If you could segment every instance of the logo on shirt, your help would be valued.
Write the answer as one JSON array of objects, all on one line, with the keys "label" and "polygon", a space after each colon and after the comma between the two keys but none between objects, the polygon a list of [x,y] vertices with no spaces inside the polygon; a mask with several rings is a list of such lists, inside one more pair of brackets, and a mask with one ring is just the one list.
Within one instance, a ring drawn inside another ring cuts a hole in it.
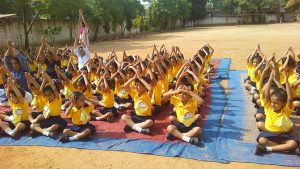
[{"label": "logo on shirt", "polygon": [[48,118],[50,113],[50,110],[48,106],[46,104],[43,108],[43,114],[44,118]]},{"label": "logo on shirt", "polygon": [[17,115],[19,115],[23,114],[23,110],[21,109],[17,109],[16,112]]},{"label": "logo on shirt", "polygon": [[120,91],[121,94],[126,94],[126,91],[123,87]]},{"label": "logo on shirt", "polygon": [[191,112],[187,112],[185,113],[184,114],[184,119],[189,119],[193,117],[193,114]]}]

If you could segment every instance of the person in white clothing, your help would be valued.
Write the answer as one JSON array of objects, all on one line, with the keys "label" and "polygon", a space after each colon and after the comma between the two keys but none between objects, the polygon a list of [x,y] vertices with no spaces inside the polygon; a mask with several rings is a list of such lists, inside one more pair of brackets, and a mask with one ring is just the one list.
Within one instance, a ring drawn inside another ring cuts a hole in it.
[{"label": "person in white clothing", "polygon": [[90,53],[88,47],[86,46],[82,43],[82,45],[81,46],[77,46],[77,43],[75,38],[74,48],[74,52],[76,55],[78,59],[78,66],[79,70],[83,68],[85,65],[90,59]]}]

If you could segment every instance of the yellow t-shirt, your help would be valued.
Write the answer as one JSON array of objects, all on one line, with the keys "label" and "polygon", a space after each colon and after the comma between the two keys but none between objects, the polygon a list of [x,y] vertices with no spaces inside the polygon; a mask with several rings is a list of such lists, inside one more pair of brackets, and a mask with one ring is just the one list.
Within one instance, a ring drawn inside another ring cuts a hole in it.
[{"label": "yellow t-shirt", "polygon": [[125,84],[120,85],[116,80],[115,82],[115,90],[114,94],[115,94],[122,99],[127,99],[129,98],[129,94],[128,91],[125,90],[124,85]]},{"label": "yellow t-shirt", "polygon": [[278,113],[274,112],[270,104],[269,102],[269,104],[265,104],[265,115],[266,113],[265,127],[267,130],[267,131],[275,133],[283,133],[283,131],[277,126],[275,124],[281,117],[281,116],[285,115],[286,117],[290,118],[291,112],[292,114],[292,109],[286,104],[284,108],[279,112]]},{"label": "yellow t-shirt", "polygon": [[30,72],[34,72],[37,71],[37,64],[34,62],[30,63],[29,62],[29,66]]},{"label": "yellow t-shirt", "polygon": [[251,71],[255,70],[252,68],[254,67],[248,64],[247,65],[247,70],[249,78],[250,76]]},{"label": "yellow t-shirt", "polygon": [[91,117],[90,119],[90,113],[94,110],[94,106],[93,106],[89,104],[85,107],[83,107],[79,109],[75,107],[73,107],[69,116],[72,120],[72,123],[76,125],[83,125],[90,121]]},{"label": "yellow t-shirt", "polygon": [[169,82],[172,82],[174,79],[173,69],[171,68],[169,69],[168,69],[167,73],[167,77]]},{"label": "yellow t-shirt", "polygon": [[265,105],[265,100],[262,96],[262,95],[261,91],[259,95],[260,97],[261,106],[264,107]]},{"label": "yellow t-shirt", "polygon": [[[294,74],[294,70],[290,68],[286,68],[286,70],[285,71],[288,78]],[[281,84],[285,84],[285,79],[283,74],[281,72],[280,75],[280,82]],[[278,68],[281,69],[281,66]]]},{"label": "yellow t-shirt", "polygon": [[254,73],[255,67],[251,66],[249,66],[248,69],[248,74],[250,78],[250,81],[254,82],[255,80]]},{"label": "yellow t-shirt", "polygon": [[153,89],[153,93],[151,99],[151,104],[154,105],[154,104],[160,106],[161,106],[162,92],[162,86],[157,84]]},{"label": "yellow t-shirt", "polygon": [[50,116],[60,116],[61,109],[62,103],[62,98],[59,96],[60,97],[56,98],[51,102],[49,102],[49,99],[43,109],[43,112],[44,118],[48,118]]},{"label": "yellow t-shirt", "polygon": [[173,67],[173,75],[176,75],[180,69],[182,67],[180,65],[176,65],[174,66]]},{"label": "yellow t-shirt", "polygon": [[[293,98],[300,98],[300,85],[297,85],[299,86],[292,88],[294,87],[291,87],[292,91]],[[288,78],[288,83],[289,81],[290,86],[293,86],[291,85],[297,81],[296,76],[295,74],[293,75]]]},{"label": "yellow t-shirt", "polygon": [[140,97],[139,94],[135,90],[131,90],[131,95],[134,101],[134,105],[135,113],[139,116],[152,116],[151,107],[151,100],[147,92],[144,92]]},{"label": "yellow t-shirt", "polygon": [[90,77],[89,79],[91,83],[95,82],[98,78],[97,74],[95,72],[91,72]]},{"label": "yellow t-shirt", "polygon": [[85,97],[90,98],[88,99],[93,99],[93,92],[89,87],[84,93]]},{"label": "yellow t-shirt", "polygon": [[195,83],[193,84],[194,88],[194,92],[200,94],[202,93],[202,85],[198,84],[199,83]]},{"label": "yellow t-shirt", "polygon": [[114,92],[115,91],[111,90],[108,92],[104,92],[100,90],[97,91],[102,95],[102,101],[101,101],[104,107],[109,108],[114,107]]},{"label": "yellow t-shirt", "polygon": [[254,73],[253,78],[255,79],[253,79],[256,84],[256,87],[259,91],[258,87],[260,86],[260,81],[261,75],[262,74],[258,73],[255,75]]},{"label": "yellow t-shirt", "polygon": [[170,102],[171,104],[175,106],[177,118],[179,122],[184,124],[187,128],[188,127],[193,123],[195,122],[196,118],[195,119],[195,115],[197,108],[197,101],[194,99],[190,98],[186,104],[184,106],[181,100],[178,96],[172,96]]},{"label": "yellow t-shirt", "polygon": [[60,59],[60,64],[61,68],[67,67],[68,65],[68,60],[62,59],[61,61]]},{"label": "yellow t-shirt", "polygon": [[65,98],[69,99],[74,91],[79,91],[72,85],[74,84],[68,83],[64,85],[64,93],[63,93],[65,97]]},{"label": "yellow t-shirt", "polygon": [[162,88],[162,93],[164,93],[168,91],[169,89],[169,83],[168,79],[163,79],[165,80],[159,80],[157,83],[158,86],[159,84]]},{"label": "yellow t-shirt", "polygon": [[16,104],[10,101],[9,102],[10,108],[11,106],[13,116],[13,120],[12,122],[15,126],[22,121],[24,121],[28,120],[29,106],[26,100],[23,101],[25,102],[21,103],[20,102]]},{"label": "yellow t-shirt", "polygon": [[43,95],[39,94],[34,94],[33,101],[32,99],[31,106],[37,110],[38,112],[42,112],[45,105],[46,105],[47,101],[47,100]]}]

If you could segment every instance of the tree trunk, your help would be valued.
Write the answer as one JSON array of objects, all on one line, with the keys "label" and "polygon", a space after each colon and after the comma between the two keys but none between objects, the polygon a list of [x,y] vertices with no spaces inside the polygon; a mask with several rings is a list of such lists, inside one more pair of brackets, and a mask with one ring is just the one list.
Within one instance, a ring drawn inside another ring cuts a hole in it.
[{"label": "tree trunk", "polygon": [[96,41],[97,39],[97,35],[99,30],[100,24],[97,24],[95,31],[94,36],[92,40],[92,41]]},{"label": "tree trunk", "polygon": [[24,34],[25,38],[24,36],[25,40],[25,44],[24,45],[25,49],[28,49],[29,47],[29,40],[27,28],[27,24],[26,13],[26,5],[24,2],[23,6],[22,10],[23,8],[23,20]]}]

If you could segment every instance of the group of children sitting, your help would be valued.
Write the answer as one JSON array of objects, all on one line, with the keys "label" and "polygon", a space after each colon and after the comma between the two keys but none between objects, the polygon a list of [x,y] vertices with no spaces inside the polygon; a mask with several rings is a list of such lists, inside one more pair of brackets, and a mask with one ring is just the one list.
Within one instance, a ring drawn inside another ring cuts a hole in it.
[{"label": "group of children sitting", "polygon": [[[210,82],[210,73],[213,69],[210,63],[214,50],[209,44],[204,45],[191,59],[186,60],[178,47],[173,47],[169,52],[163,44],[159,51],[154,44],[152,55],[143,59],[138,56],[127,55],[124,50],[122,59],[118,58],[114,51],[105,59],[98,56],[91,57],[87,46],[83,44],[79,45],[75,39],[74,49],[61,49],[55,48],[48,44],[44,36],[41,40],[41,46],[37,52],[29,49],[25,52],[21,52],[15,49],[12,42],[8,41],[7,50],[1,60],[0,75],[0,86],[6,93],[11,112],[0,112],[0,124],[1,136],[8,135],[16,140],[29,129],[32,137],[43,135],[56,139],[62,130],[62,135],[59,139],[62,143],[90,137],[96,130],[95,126],[89,122],[93,120],[112,122],[119,117],[125,123],[124,132],[136,132],[149,135],[152,127],[155,123],[155,115],[162,113],[170,113],[163,110],[170,104],[174,106],[173,110],[169,115],[170,124],[167,128],[167,139],[178,139],[200,146],[202,130],[199,126],[201,106],[204,102],[206,85]],[[70,118],[73,123],[68,125],[65,118]]]},{"label": "group of children sitting", "polygon": [[262,132],[258,135],[257,140],[258,144],[256,148],[255,154],[258,155],[270,152],[294,152],[300,144],[291,134],[293,130],[293,123],[290,118],[293,113],[299,116],[300,110],[300,55],[296,57],[291,46],[282,57],[276,60],[275,54],[269,59],[262,53],[259,44],[257,49],[247,57],[247,62],[248,76],[244,83],[245,87],[253,97],[253,102],[258,111],[254,116],[256,120],[256,126]]}]

